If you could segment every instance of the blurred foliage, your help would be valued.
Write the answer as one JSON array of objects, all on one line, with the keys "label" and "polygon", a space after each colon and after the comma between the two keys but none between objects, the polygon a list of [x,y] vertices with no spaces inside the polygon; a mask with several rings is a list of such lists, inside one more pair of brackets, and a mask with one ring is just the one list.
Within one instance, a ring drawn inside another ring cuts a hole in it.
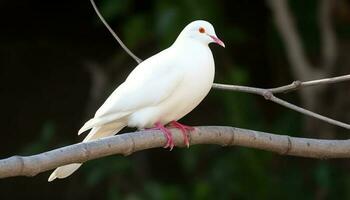
[{"label": "blurred foliage", "polygon": [[[124,199],[128,200],[151,199],[157,200],[172,199],[297,199],[350,199],[350,176],[348,172],[349,164],[344,161],[315,160],[280,156],[269,152],[238,147],[227,148],[208,145],[201,145],[183,149],[175,149],[171,152],[160,149],[150,150],[127,157],[113,156],[88,162],[72,177],[46,184],[48,173],[29,179],[16,178],[6,182],[0,182],[0,191],[5,194],[29,197],[48,197],[52,199]],[[184,26],[195,19],[206,19],[214,24],[217,34],[227,45],[226,50],[212,46],[217,67],[216,78],[217,82],[266,87],[289,83],[292,79],[285,57],[284,47],[275,28],[268,9],[263,1],[235,1],[189,0],[166,1],[162,0],[142,1],[103,0],[96,2],[103,14],[127,45],[141,57],[145,57],[170,45]],[[71,61],[87,55],[87,60],[93,60],[94,55],[99,60],[106,60],[125,53],[121,50],[115,51],[115,44],[86,1],[85,7],[73,11],[64,22],[71,23],[71,27],[78,26],[73,17],[82,12],[90,12],[80,21],[87,21],[86,26],[95,26],[98,30],[83,31],[77,35],[69,35],[71,39],[63,38],[69,45],[55,39],[58,34],[45,38],[21,40],[26,47],[18,47],[30,52],[40,51],[41,63],[46,60],[50,63],[36,71],[35,67],[39,59],[26,63],[31,66],[33,77],[37,77],[42,73],[44,78],[37,78],[38,85],[31,88],[28,99],[34,98],[31,102],[41,102],[32,110],[22,102],[16,104],[10,100],[7,104],[16,105],[23,109],[23,113],[38,114],[30,119],[21,116],[15,119],[19,123],[34,126],[21,128],[8,123],[13,133],[7,141],[17,141],[17,145],[8,145],[6,151],[10,156],[14,151],[27,155],[40,152],[80,140],[74,134],[84,120],[84,106],[88,91],[87,78],[77,78],[87,76],[85,69],[77,67],[80,61]],[[303,136],[301,115],[265,101],[259,97],[247,94],[212,91],[208,98],[192,113],[183,120],[188,124],[207,125],[227,125],[297,136]],[[289,1],[294,14],[308,54],[313,57],[317,57],[320,48],[317,20],[317,7],[319,0],[305,1]],[[57,57],[47,52],[48,45],[58,49],[54,52],[68,52],[58,59],[69,59],[55,65]],[[350,37],[348,24],[339,24],[339,36]],[[296,93],[282,97],[298,104]],[[17,60],[23,58],[16,48],[11,55]],[[64,3],[58,2],[67,6],[59,9],[74,9],[71,2]],[[28,131],[29,136],[12,135],[19,131]],[[123,69],[129,71],[134,64],[123,63]],[[10,47],[18,40],[17,36],[8,43],[2,42]],[[27,41],[33,41],[33,49],[27,50]],[[42,10],[49,9],[40,3]],[[41,89],[38,93],[32,92],[45,87],[50,89]],[[7,96],[15,95],[12,89]],[[37,111],[37,107],[44,107],[41,112]],[[48,19],[43,23],[54,24]],[[61,35],[66,30],[57,30]],[[26,81],[27,73],[21,76]],[[12,194],[17,192],[22,190],[23,194]],[[64,28],[55,23],[54,27]],[[93,32],[99,32],[98,38]],[[18,141],[21,136],[27,138]],[[94,43],[92,38],[99,41]],[[43,42],[47,46],[40,46]],[[26,16],[20,16],[21,20]]]},{"label": "blurred foliage", "polygon": [[39,138],[34,138],[33,141],[23,148],[23,150],[21,150],[21,154],[25,154],[29,155],[37,153],[44,151],[48,148],[48,145],[47,145],[50,141],[55,133],[55,126],[53,122],[51,121],[46,121],[48,122],[44,122],[43,126],[39,134]]}]

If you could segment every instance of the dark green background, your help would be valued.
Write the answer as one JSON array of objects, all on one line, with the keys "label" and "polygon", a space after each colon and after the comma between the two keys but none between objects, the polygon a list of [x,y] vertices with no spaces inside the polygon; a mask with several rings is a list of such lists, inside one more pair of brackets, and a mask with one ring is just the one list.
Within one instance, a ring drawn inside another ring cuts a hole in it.
[{"label": "dark green background", "polygon": [[[15,154],[30,155],[74,143],[83,139],[75,134],[85,120],[91,117],[111,91],[123,81],[136,64],[118,45],[97,18],[88,0],[84,1],[23,1],[1,0],[0,5],[0,86],[1,126],[0,157],[5,158]],[[127,157],[112,156],[88,162],[78,171],[69,178],[48,183],[47,178],[51,172],[46,172],[32,178],[22,177],[0,179],[0,199],[126,199],[130,200],[147,199],[340,199],[350,199],[349,161],[345,159],[329,160],[318,160],[281,156],[273,153],[239,147],[223,147],[211,145],[200,145],[185,149],[176,148],[171,152],[160,148],[139,152]],[[164,1],[160,0],[144,1],[101,0],[96,2],[111,25],[135,54],[144,59],[169,46],[186,24],[197,19],[209,20],[214,26],[217,34],[226,44],[226,49],[211,44],[216,64],[216,82],[247,85],[259,87],[273,87],[287,84],[294,80],[284,49],[284,45],[275,27],[271,12],[264,1],[258,0],[225,1],[201,0]],[[281,134],[318,138],[317,133],[304,131],[303,115],[266,101],[260,97],[247,94],[212,90],[207,98],[191,113],[181,121],[186,124],[197,125],[227,125]],[[291,5],[308,57],[315,64],[319,63],[320,39],[317,18],[318,1],[294,0]],[[346,0],[342,5],[334,8],[333,18],[340,44],[350,46],[350,7]],[[89,103],[92,80],[87,66],[97,64],[108,78],[107,82],[99,91],[99,98]],[[299,92],[294,92],[280,97],[300,105]],[[349,72],[348,62],[338,59],[339,72]],[[350,133],[342,129],[334,129],[333,137],[344,138]],[[315,110],[320,113],[335,116],[322,110]],[[346,83],[328,87],[345,87]],[[346,55],[346,47],[339,52]],[[344,92],[344,99],[348,93]]]}]

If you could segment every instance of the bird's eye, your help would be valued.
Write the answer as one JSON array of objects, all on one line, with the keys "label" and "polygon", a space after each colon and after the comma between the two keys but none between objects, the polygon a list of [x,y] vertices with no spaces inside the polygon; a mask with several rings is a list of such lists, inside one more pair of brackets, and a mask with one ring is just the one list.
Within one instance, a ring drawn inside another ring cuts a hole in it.
[{"label": "bird's eye", "polygon": [[201,27],[197,30],[201,33],[205,33],[205,29],[202,27]]}]

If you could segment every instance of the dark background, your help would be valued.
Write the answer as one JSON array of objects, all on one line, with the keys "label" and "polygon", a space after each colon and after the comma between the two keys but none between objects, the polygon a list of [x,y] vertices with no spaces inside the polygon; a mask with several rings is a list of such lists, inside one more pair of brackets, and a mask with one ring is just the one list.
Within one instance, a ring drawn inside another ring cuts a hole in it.
[{"label": "dark background", "polygon": [[[5,158],[14,155],[29,155],[68,145],[83,140],[76,133],[83,123],[91,117],[104,100],[126,77],[136,64],[119,46],[98,19],[88,1],[19,1],[1,0],[0,5],[0,83],[1,129],[0,157]],[[348,159],[320,160],[281,156],[273,153],[239,147],[222,147],[211,145],[199,145],[186,149],[176,148],[170,152],[161,148],[139,152],[127,157],[112,156],[88,162],[69,178],[48,183],[47,178],[51,172],[46,172],[32,178],[22,177],[0,179],[0,199],[40,198],[49,199],[208,199],[350,199],[350,182],[349,163]],[[211,46],[216,64],[216,82],[246,85],[260,87],[274,87],[287,84],[299,78],[293,72],[293,66],[287,56],[286,45],[274,23],[274,16],[265,1],[257,0],[227,1],[195,0],[163,1],[159,0],[143,1],[102,0],[96,2],[103,14],[126,44],[135,54],[144,59],[171,45],[184,26],[195,19],[204,19],[213,23],[217,34],[226,44],[225,50],[216,45]],[[294,136],[320,138],[348,138],[349,131],[326,124],[266,101],[260,97],[247,94],[212,90],[207,98],[190,114],[181,121],[186,124],[197,125],[226,125]],[[313,69],[320,69],[322,65],[322,31],[319,27],[319,8],[322,1],[293,0],[288,3],[308,61]],[[281,95],[282,98],[320,113],[346,122],[350,121],[349,83],[340,83],[310,90],[317,103],[306,100],[305,93],[295,92]],[[336,34],[337,56],[331,70],[323,74],[324,78],[349,73],[350,57],[350,2],[343,0],[336,0],[331,3],[331,23]],[[316,78],[310,75],[309,80]]]}]

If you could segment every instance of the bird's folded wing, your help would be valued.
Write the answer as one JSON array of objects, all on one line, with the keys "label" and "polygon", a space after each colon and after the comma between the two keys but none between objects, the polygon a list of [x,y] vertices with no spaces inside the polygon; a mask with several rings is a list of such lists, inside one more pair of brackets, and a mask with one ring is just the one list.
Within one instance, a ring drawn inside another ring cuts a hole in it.
[{"label": "bird's folded wing", "polygon": [[118,113],[123,113],[132,112],[136,110],[151,106],[155,106],[163,101],[169,97],[176,89],[182,81],[184,74],[180,69],[176,69],[175,70],[176,66],[167,65],[167,66],[158,65],[158,66],[149,67],[149,68],[141,66],[133,71],[129,76],[127,80],[114,91],[106,101],[100,108],[96,113],[95,117],[101,117]]}]

